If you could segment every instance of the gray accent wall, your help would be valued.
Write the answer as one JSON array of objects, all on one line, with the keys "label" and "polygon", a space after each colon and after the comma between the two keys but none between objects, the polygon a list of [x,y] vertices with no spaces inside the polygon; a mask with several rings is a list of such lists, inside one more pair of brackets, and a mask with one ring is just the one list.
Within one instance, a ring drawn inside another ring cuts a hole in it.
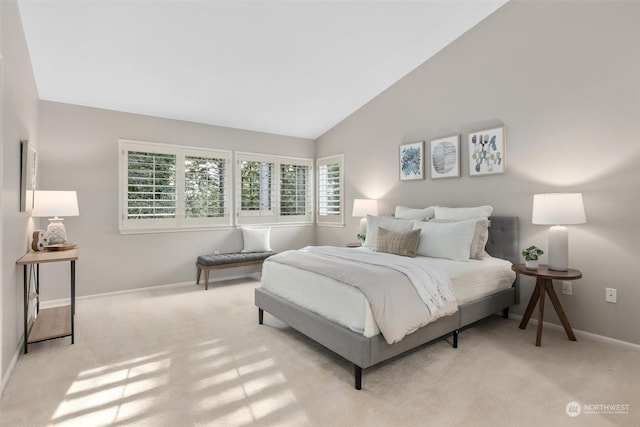
[{"label": "gray accent wall", "polygon": [[[585,277],[573,283],[573,296],[559,295],[567,316],[575,329],[640,344],[638,266],[640,235],[637,218],[640,207],[640,17],[640,2],[626,1],[511,1],[317,140],[318,157],[344,152],[345,165],[346,227],[340,228],[319,227],[317,244],[341,244],[355,240],[360,219],[350,217],[353,198],[377,198],[380,202],[380,213],[392,214],[395,206],[424,207],[437,204],[455,207],[491,204],[496,215],[514,215],[520,217],[522,247],[535,244],[546,250],[548,226],[531,225],[532,194],[546,192],[583,192],[588,224],[569,226],[570,265],[581,270]],[[407,142],[429,140],[456,133],[461,134],[462,178],[399,182],[398,145]],[[468,177],[467,134],[478,129],[505,125],[507,133],[507,174],[487,177]],[[534,286],[534,278],[522,278],[521,304],[512,311],[521,316]],[[618,288],[618,304],[605,303],[605,287]],[[546,304],[545,321],[560,324],[550,304]]]},{"label": "gray accent wall", "polygon": [[23,338],[22,308],[23,300],[22,269],[18,268],[15,263],[27,250],[29,232],[33,230],[33,223],[26,212],[20,212],[20,139],[29,139],[32,145],[37,146],[37,135],[38,95],[20,18],[17,3],[12,0],[2,1],[0,3],[0,56],[1,101],[0,140],[0,180],[2,184],[0,219],[1,228],[0,265],[1,288],[0,297],[0,314],[2,321],[1,333],[2,351],[0,355],[2,390],[6,384],[12,363],[16,360],[20,343]]},{"label": "gray accent wall", "polygon": [[[77,292],[79,296],[129,290],[145,287],[194,281],[196,273],[195,263],[198,256],[218,251],[222,253],[242,250],[243,245],[241,230],[232,228],[206,231],[188,231],[142,234],[120,234],[118,227],[118,164],[119,159],[118,142],[120,138],[180,145],[311,158],[315,158],[315,142],[311,140],[193,123],[45,101],[41,101],[39,113],[40,157],[39,172],[39,188],[43,190],[77,190],[80,216],[65,218],[68,240],[80,243],[80,256],[77,266]],[[314,243],[315,231],[313,226],[272,227],[271,242],[273,249],[278,251],[305,246]],[[48,272],[42,272],[42,296],[44,300],[64,298],[69,294],[65,287],[46,286],[48,282],[68,280],[68,265],[47,265]],[[244,270],[225,270],[212,275],[211,280],[259,271],[255,268],[245,266]],[[40,228],[46,228],[46,219],[41,221]]]}]

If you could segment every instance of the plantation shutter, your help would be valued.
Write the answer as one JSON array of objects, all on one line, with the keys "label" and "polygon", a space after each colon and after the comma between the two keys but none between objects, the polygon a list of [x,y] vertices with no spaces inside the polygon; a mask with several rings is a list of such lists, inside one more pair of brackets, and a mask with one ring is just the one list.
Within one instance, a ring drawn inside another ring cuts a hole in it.
[{"label": "plantation shutter", "polygon": [[150,218],[154,219],[167,218],[175,218],[176,212],[176,190],[175,186],[176,174],[176,155],[144,152],[128,152],[128,185],[127,214],[129,219],[137,219]]},{"label": "plantation shutter", "polygon": [[237,223],[241,225],[252,224],[266,224],[313,223],[313,178],[312,173],[313,161],[309,159],[270,156],[254,153],[237,153],[236,162],[236,179]]},{"label": "plantation shutter", "polygon": [[343,200],[343,155],[317,159],[318,181],[318,201],[317,220],[319,224],[330,224],[341,225],[344,223]]},{"label": "plantation shutter", "polygon": [[285,222],[312,222],[312,201],[311,194],[312,190],[311,183],[311,166],[308,164],[296,164],[290,162],[280,164],[280,221]]},{"label": "plantation shutter", "polygon": [[129,232],[175,229],[186,227],[204,227],[231,224],[227,199],[228,200],[230,152],[218,150],[195,150],[177,146],[136,141],[120,140],[121,153],[120,170],[120,231]]},{"label": "plantation shutter", "polygon": [[228,198],[230,154],[224,152],[216,153],[209,153],[205,151],[184,150],[184,211],[185,223],[189,225],[206,224],[230,224],[230,210]]},{"label": "plantation shutter", "polygon": [[[275,162],[263,156],[244,154],[238,154],[238,163],[239,187],[237,196],[239,200],[238,223],[265,223],[274,221],[276,203],[275,182],[274,169],[275,171]],[[252,218],[246,220],[243,218]]]},{"label": "plantation shutter", "polygon": [[136,146],[126,151],[126,190],[124,194],[125,202],[124,222],[129,223],[144,223],[144,227],[154,228],[160,226],[173,225],[177,223],[176,215],[177,211],[176,176],[177,157],[175,153],[167,152],[167,150],[158,150],[143,146]]}]

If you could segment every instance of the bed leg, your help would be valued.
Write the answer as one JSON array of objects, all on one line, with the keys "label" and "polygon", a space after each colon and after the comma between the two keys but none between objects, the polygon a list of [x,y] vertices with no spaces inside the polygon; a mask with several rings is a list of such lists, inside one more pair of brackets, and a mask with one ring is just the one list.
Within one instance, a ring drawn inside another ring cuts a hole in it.
[{"label": "bed leg", "polygon": [[260,308],[258,308],[258,316],[259,324],[262,325],[263,323],[264,314],[264,310]]},{"label": "bed leg", "polygon": [[506,308],[502,310],[502,315],[504,319],[508,319],[509,317],[509,307]]},{"label": "bed leg", "polygon": [[362,368],[354,364],[354,369],[355,389],[357,390],[361,390],[362,376]]},{"label": "bed leg", "polygon": [[453,333],[453,348],[458,348],[458,340],[459,330],[455,330]]}]

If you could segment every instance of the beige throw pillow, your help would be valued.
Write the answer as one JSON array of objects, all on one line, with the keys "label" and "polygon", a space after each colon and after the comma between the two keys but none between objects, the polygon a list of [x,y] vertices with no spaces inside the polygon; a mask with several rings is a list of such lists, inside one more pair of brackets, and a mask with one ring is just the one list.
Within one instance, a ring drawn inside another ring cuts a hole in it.
[{"label": "beige throw pillow", "polygon": [[383,228],[378,228],[375,251],[411,257],[416,257],[416,253],[419,242],[421,230],[417,229],[412,231],[404,232],[396,232],[387,230]]}]

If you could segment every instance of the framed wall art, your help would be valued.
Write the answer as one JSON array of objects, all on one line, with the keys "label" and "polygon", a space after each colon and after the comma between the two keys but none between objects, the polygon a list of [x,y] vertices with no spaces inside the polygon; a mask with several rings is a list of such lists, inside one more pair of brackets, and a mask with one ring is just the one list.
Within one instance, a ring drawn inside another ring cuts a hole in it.
[{"label": "framed wall art", "polygon": [[432,179],[460,177],[460,139],[459,134],[449,136],[436,139],[430,141],[430,173]]},{"label": "framed wall art", "polygon": [[21,163],[20,168],[21,172],[20,209],[21,212],[31,212],[33,205],[36,185],[37,157],[36,151],[28,140],[21,140],[20,143]]},{"label": "framed wall art", "polygon": [[469,134],[468,138],[469,160],[469,172],[470,176],[482,176],[498,174],[504,174],[506,171],[506,130],[504,126],[481,130]]},{"label": "framed wall art", "polygon": [[424,179],[424,141],[419,141],[400,145],[399,154],[400,181],[409,180],[417,180]]}]

